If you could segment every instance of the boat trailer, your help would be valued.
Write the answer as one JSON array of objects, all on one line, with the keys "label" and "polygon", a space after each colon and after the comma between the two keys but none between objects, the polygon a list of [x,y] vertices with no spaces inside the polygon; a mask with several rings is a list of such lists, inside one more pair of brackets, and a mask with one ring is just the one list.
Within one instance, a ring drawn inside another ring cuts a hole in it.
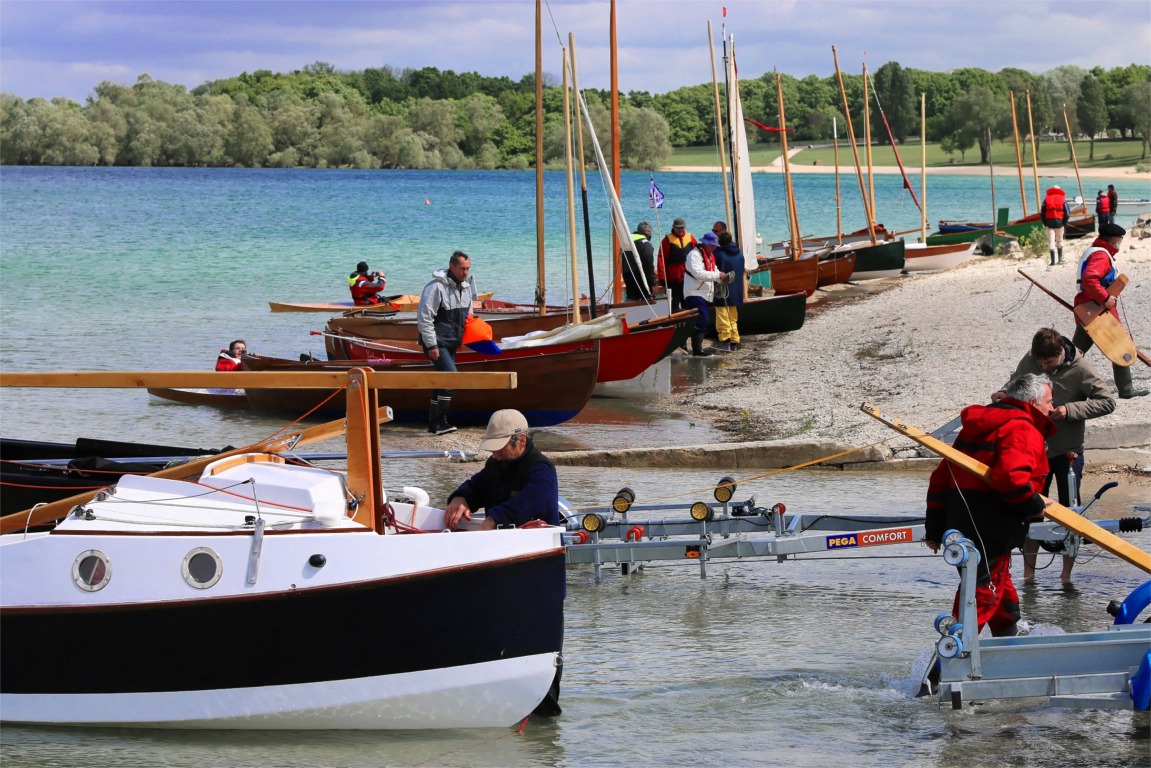
[{"label": "boat trailer", "polygon": [[962,709],[964,704],[991,699],[1047,697],[1052,706],[1110,709],[1147,710],[1151,696],[1151,623],[1134,623],[1139,614],[1151,603],[1151,580],[1136,588],[1120,605],[1113,601],[1108,610],[1116,619],[1106,630],[1037,636],[979,637],[975,594],[980,555],[973,542],[952,529],[945,534],[941,552],[946,562],[960,569],[960,617],[941,612],[933,622],[940,636],[920,690],[920,696],[936,695],[940,704],[949,702],[953,709]]},{"label": "boat trailer", "polygon": [[[593,564],[596,583],[601,583],[604,566],[619,566],[621,575],[630,575],[650,561],[674,561],[698,564],[701,578],[706,578],[708,561],[726,559],[775,558],[779,563],[800,555],[895,544],[916,544],[925,539],[924,515],[858,515],[821,513],[791,514],[781,502],[768,507],[757,506],[755,497],[733,502],[737,486],[733,477],[723,477],[714,487],[714,502],[698,501],[690,505],[686,517],[663,519],[651,516],[682,509],[682,504],[635,504],[635,493],[629,488],[621,488],[608,506],[573,509],[561,503],[568,530],[563,536],[569,564]],[[1074,556],[1082,540],[1055,522],[1044,522],[1031,524],[1029,537],[1040,540],[1046,548]],[[1151,526],[1150,518],[1098,521],[1100,526],[1113,531],[1138,531]]]}]

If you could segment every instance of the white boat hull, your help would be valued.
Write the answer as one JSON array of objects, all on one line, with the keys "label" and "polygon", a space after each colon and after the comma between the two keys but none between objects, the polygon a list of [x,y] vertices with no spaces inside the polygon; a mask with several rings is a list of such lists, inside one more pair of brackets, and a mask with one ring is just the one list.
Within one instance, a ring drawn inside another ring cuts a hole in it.
[{"label": "white boat hull", "polygon": [[117,694],[0,695],[0,708],[6,722],[98,726],[210,729],[328,730],[335,729],[413,729],[495,727],[512,726],[540,702],[555,676],[559,655],[553,653],[457,667],[359,679],[305,684],[220,690]]}]

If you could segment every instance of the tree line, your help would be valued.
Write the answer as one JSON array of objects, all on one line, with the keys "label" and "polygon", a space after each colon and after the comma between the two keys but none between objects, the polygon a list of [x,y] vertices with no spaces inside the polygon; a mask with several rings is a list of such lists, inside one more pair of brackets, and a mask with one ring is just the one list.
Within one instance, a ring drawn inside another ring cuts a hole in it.
[{"label": "tree line", "polygon": [[[141,74],[133,86],[101,81],[83,105],[65,98],[25,100],[15,94],[0,93],[0,164],[32,165],[331,167],[432,169],[526,169],[535,159],[535,75],[514,79],[432,68],[398,70],[388,67],[342,72],[320,61],[288,74],[263,70],[205,83],[191,90]],[[1063,66],[1038,75],[1014,68],[995,73],[971,67],[942,73],[910,69],[888,61],[868,81],[873,141],[888,142],[885,118],[897,143],[919,133],[919,93],[926,93],[927,139],[961,156],[977,144],[984,163],[990,151],[988,128],[995,140],[1012,136],[1011,93],[1023,134],[1027,133],[1028,107],[1037,136],[1065,132],[1064,112],[1074,134],[1094,139],[1104,134],[1142,138],[1146,158],[1151,130],[1151,66],[1133,64],[1108,70]],[[716,144],[712,85],[702,83],[658,95],[636,90],[620,96],[621,163],[629,169],[654,169],[664,165],[674,148]],[[836,77],[781,77],[792,141],[823,141],[846,134],[842,102]],[[545,163],[558,167],[564,160],[563,93],[554,76],[544,76]],[[774,73],[739,82],[745,115],[768,125],[777,121],[778,109]],[[601,145],[611,140],[607,91],[583,91]],[[857,138],[863,136],[863,75],[846,75],[842,78]],[[776,135],[754,129],[753,141],[777,141]]]}]

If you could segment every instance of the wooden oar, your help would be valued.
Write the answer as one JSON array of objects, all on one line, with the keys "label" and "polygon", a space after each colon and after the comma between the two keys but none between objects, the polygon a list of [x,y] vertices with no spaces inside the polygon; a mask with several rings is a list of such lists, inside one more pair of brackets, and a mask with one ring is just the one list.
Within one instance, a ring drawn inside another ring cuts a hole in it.
[{"label": "wooden oar", "polygon": [[[1129,366],[1137,359],[1151,367],[1151,359],[1148,355],[1137,349],[1131,337],[1110,312],[1096,302],[1087,302],[1078,306],[1074,306],[1040,283],[1021,269],[1017,272],[1078,317],[1085,331],[1110,361],[1120,366]],[[1108,288],[1109,295],[1118,296],[1127,284],[1128,278],[1121,273]]]},{"label": "wooden oar", "polygon": [[[1050,519],[1092,541],[1101,547],[1146,572],[1151,573],[1151,555],[1057,502],[1052,502],[1045,507],[1043,514]],[[990,469],[986,465],[925,432],[883,412],[875,406],[866,402],[861,405],[861,410],[896,431],[938,454],[950,462],[974,474],[987,481]]]},{"label": "wooden oar", "polygon": [[[248,453],[277,453],[344,434],[345,419],[339,419],[305,429],[276,436],[248,446],[200,458],[178,466],[159,471],[149,476],[160,478],[182,480],[199,475],[207,465],[217,460],[231,456]],[[26,510],[0,517],[0,535],[18,531],[28,526],[43,525],[65,516],[74,507],[88,502],[100,491],[90,491],[36,507],[30,512]],[[381,424],[391,420],[390,408],[381,407],[378,414]]]}]

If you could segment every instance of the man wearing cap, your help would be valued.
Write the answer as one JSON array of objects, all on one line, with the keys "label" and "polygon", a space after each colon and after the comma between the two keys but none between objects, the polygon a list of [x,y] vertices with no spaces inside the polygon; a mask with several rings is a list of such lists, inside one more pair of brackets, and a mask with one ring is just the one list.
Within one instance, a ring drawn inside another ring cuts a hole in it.
[{"label": "man wearing cap", "polygon": [[[1117,297],[1109,294],[1108,289],[1119,275],[1115,262],[1119,247],[1126,232],[1120,225],[1107,223],[1099,227],[1099,236],[1083,254],[1078,264],[1078,281],[1079,291],[1074,300],[1075,307],[1090,302],[1103,306],[1118,320]],[[1148,389],[1134,389],[1131,368],[1112,363],[1113,373],[1119,398],[1127,399],[1148,395]],[[1084,354],[1095,344],[1076,315],[1076,329],[1071,342]]]},{"label": "man wearing cap", "polygon": [[698,247],[693,235],[687,232],[684,218],[674,218],[672,231],[662,239],[657,267],[657,275],[659,282],[665,284],[671,297],[671,310],[674,314],[684,308],[684,281],[685,267],[689,253]]},{"label": "man wearing cap", "polygon": [[479,448],[493,453],[482,469],[458,487],[450,496],[445,512],[445,527],[454,530],[463,519],[471,520],[473,512],[482,508],[487,514],[479,530],[489,530],[497,527],[520,526],[537,519],[552,525],[560,525],[558,502],[558,477],[553,463],[535,447],[528,432],[528,423],[523,414],[512,408],[493,413]]},{"label": "man wearing cap", "polygon": [[632,236],[634,251],[624,248],[622,264],[623,280],[625,286],[627,301],[651,301],[655,277],[654,251],[650,239],[653,229],[647,220],[639,222]]},{"label": "man wearing cap", "polygon": [[386,279],[384,275],[377,271],[369,272],[369,267],[366,262],[362,261],[356,265],[356,271],[350,274],[348,278],[348,284],[355,306],[367,306],[379,304],[380,300],[379,293],[385,289]]},{"label": "man wearing cap", "polygon": [[699,240],[699,247],[692,249],[688,255],[685,267],[684,289],[684,302],[686,307],[698,310],[694,332],[691,339],[693,356],[706,356],[714,354],[716,350],[703,348],[702,343],[710,324],[709,305],[713,300],[716,284],[726,285],[729,281],[728,275],[718,269],[714,253],[719,244],[719,240],[714,233],[709,231]]},{"label": "man wearing cap", "polygon": [[[477,294],[474,278],[470,276],[470,257],[462,251],[455,251],[450,259],[449,268],[435,271],[432,280],[424,288],[417,311],[417,321],[420,343],[437,372],[456,372],[455,355],[463,339],[464,327]],[[429,413],[429,433],[439,435],[456,431],[447,418],[453,393],[450,389],[433,390]]]},{"label": "man wearing cap", "polygon": [[1041,217],[1042,221],[1047,230],[1050,256],[1049,266],[1055,266],[1058,253],[1058,263],[1063,263],[1063,245],[1064,227],[1070,216],[1070,210],[1066,200],[1066,195],[1059,185],[1054,185],[1046,191]]}]

